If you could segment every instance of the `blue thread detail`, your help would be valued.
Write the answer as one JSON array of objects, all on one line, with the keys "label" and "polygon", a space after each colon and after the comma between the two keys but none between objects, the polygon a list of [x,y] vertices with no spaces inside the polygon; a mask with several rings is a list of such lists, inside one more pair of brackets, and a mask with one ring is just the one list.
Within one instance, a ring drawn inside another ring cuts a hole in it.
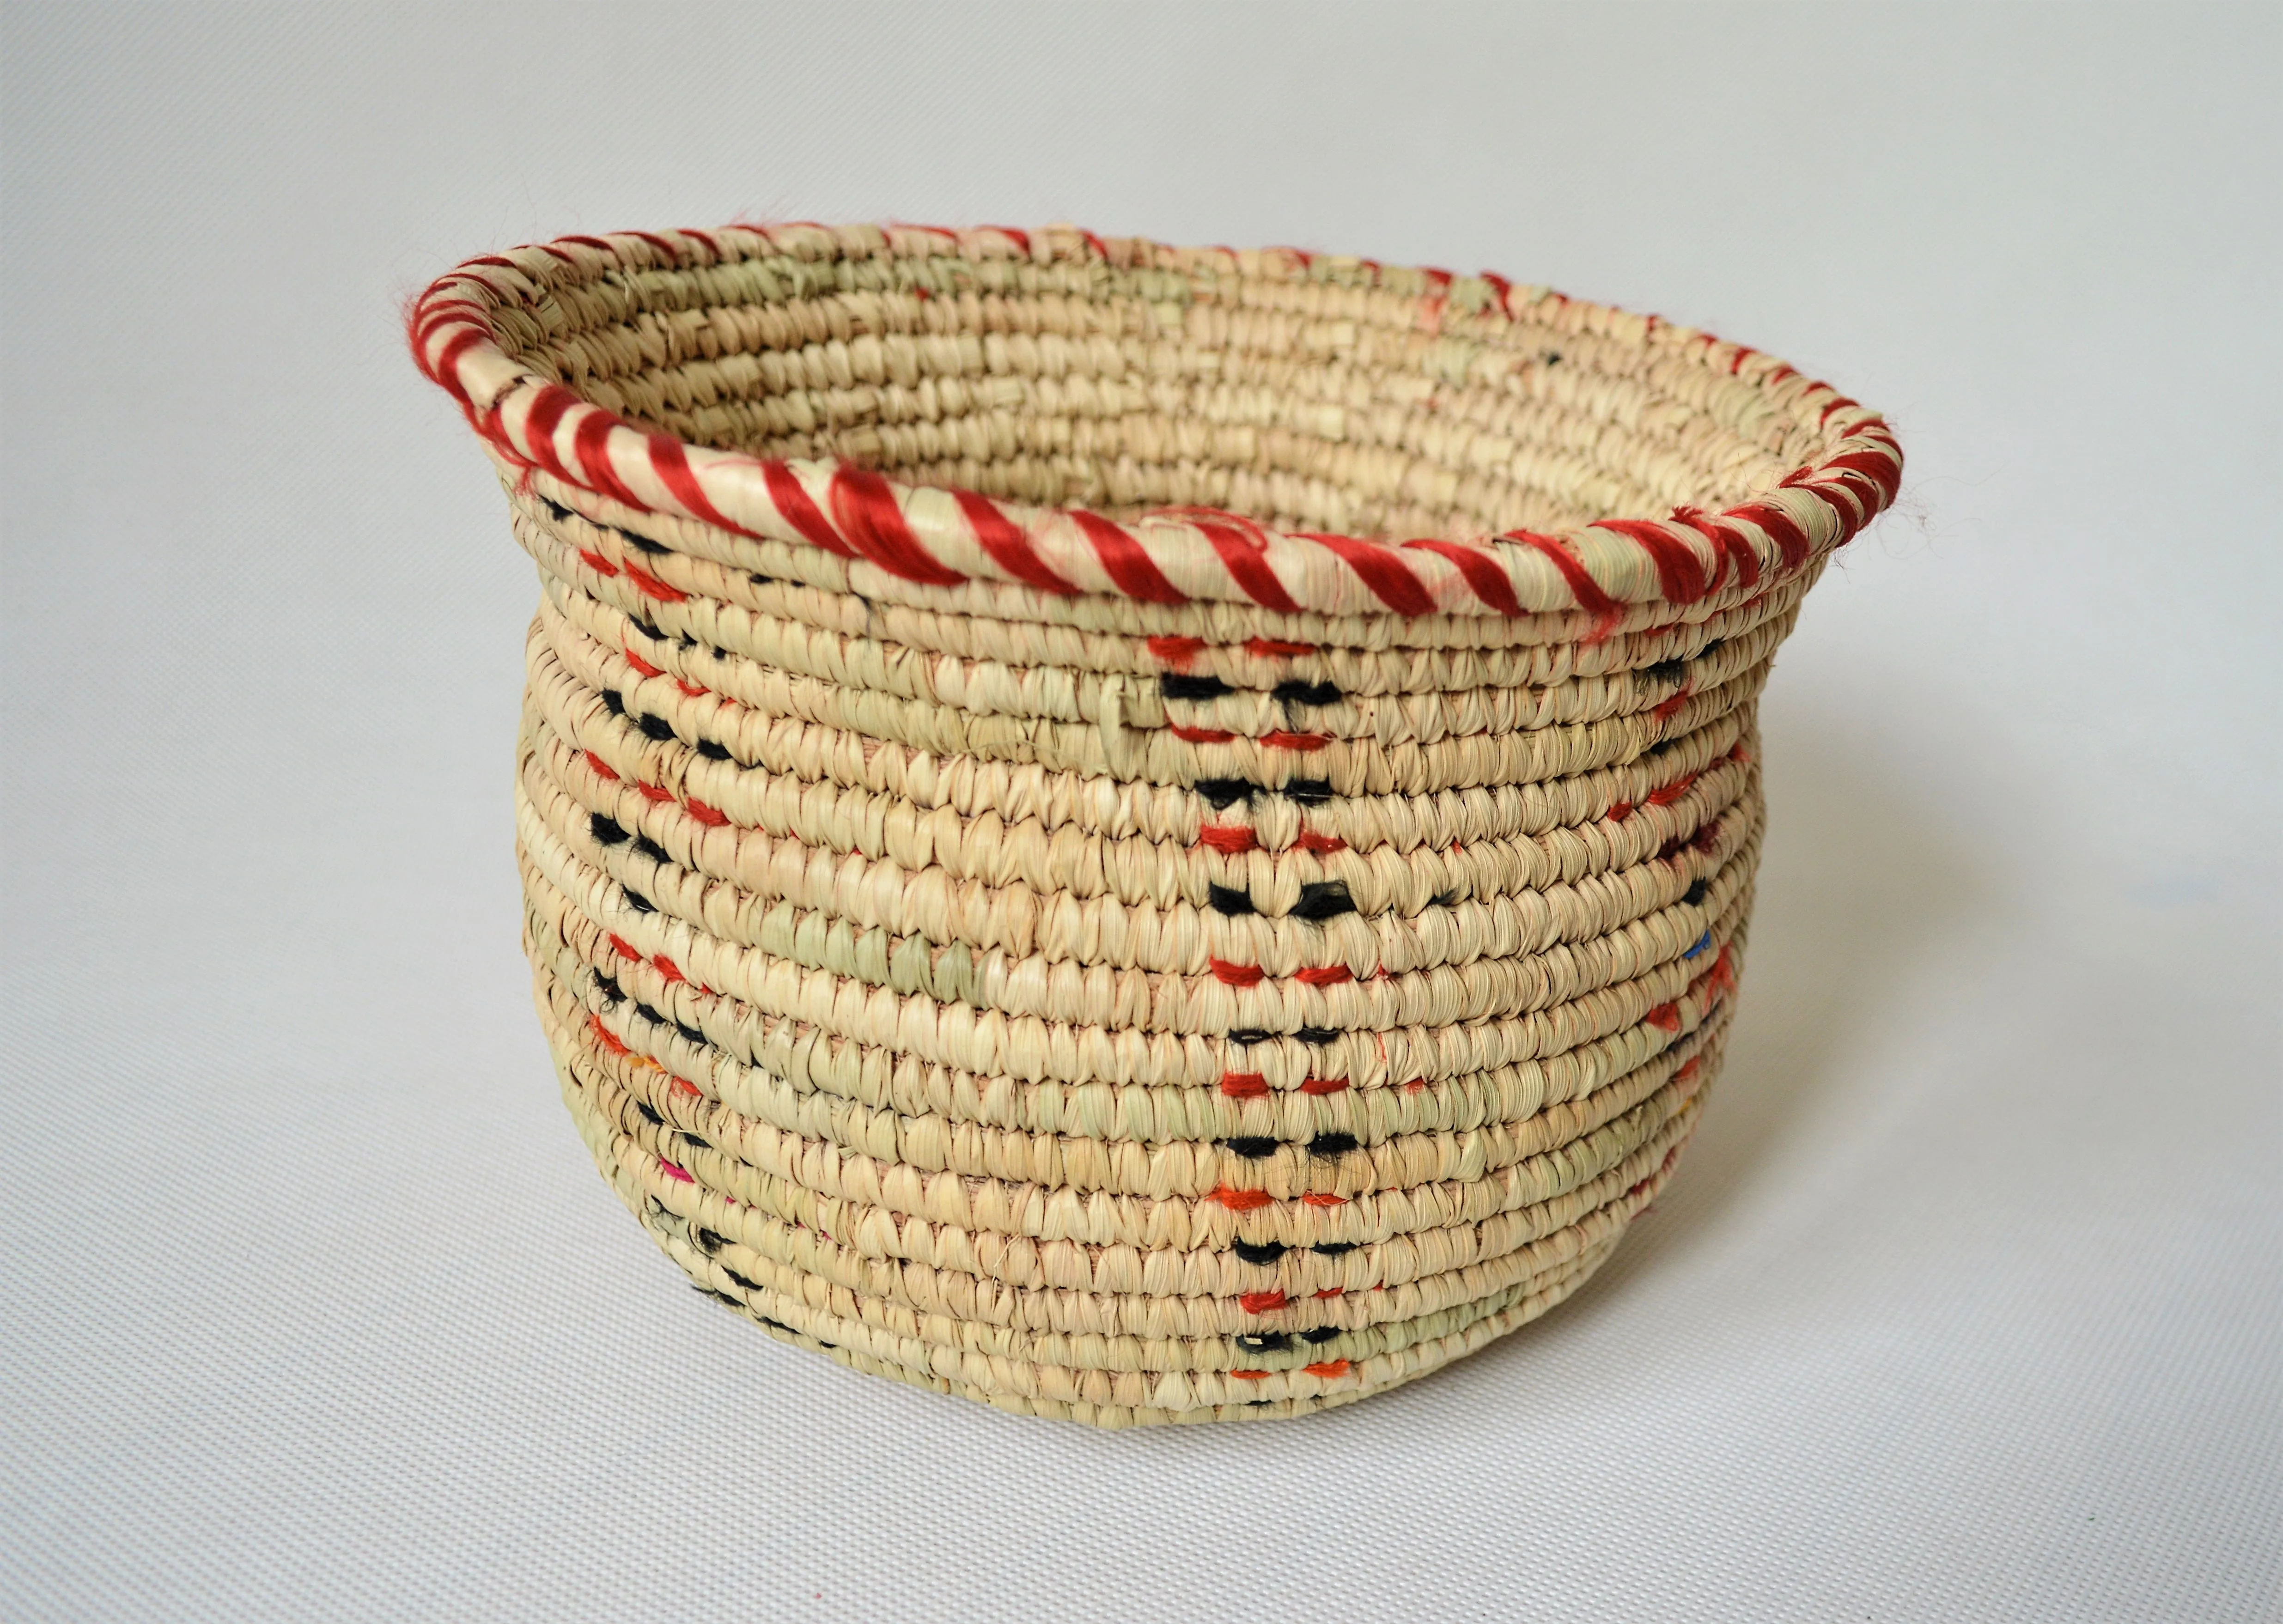
[{"label": "blue thread detail", "polygon": [[1711,933],[1708,930],[1683,956],[1685,960],[1693,960],[1701,955],[1710,947],[1712,941]]}]

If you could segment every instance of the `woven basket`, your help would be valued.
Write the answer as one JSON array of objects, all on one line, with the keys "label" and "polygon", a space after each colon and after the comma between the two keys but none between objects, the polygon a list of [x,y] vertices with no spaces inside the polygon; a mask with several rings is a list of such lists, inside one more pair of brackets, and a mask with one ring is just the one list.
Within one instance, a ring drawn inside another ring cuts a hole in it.
[{"label": "woven basket", "polygon": [[410,334],[422,369],[456,398],[503,475],[517,539],[541,566],[516,790],[528,956],[566,1101],[612,1187],[698,1286],[780,1338],[911,1384],[1098,1426],[1286,1416],[1344,1403],[1432,1371],[1543,1312],[1586,1278],[1670,1175],[1716,1075],[1735,991],[1763,820],[1753,717],[1771,658],[1826,559],[1893,498],[1900,453],[1876,415],[1752,349],[1536,288],[1282,250],[1179,249],[1079,231],[796,226],[575,237],[469,260],[417,301]]}]

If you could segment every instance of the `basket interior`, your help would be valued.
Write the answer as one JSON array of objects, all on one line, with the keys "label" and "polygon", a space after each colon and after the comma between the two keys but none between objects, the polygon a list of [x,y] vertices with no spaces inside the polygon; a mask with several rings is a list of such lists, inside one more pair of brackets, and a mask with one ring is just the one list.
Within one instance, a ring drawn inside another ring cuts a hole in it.
[{"label": "basket interior", "polygon": [[911,257],[755,259],[695,268],[616,270],[495,313],[497,340],[516,359],[631,422],[697,444],[770,458],[838,458],[912,484],[962,487],[1025,503],[1086,507],[1122,518],[1184,506],[1219,509],[1284,530],[1461,539],[1749,501],[1818,450],[1819,436],[1754,384],[1704,364],[1702,352],[1652,342],[1643,318],[1548,299],[1518,320],[1420,272],[1290,256],[1240,271],[1196,254],[1172,265],[1145,263]]}]

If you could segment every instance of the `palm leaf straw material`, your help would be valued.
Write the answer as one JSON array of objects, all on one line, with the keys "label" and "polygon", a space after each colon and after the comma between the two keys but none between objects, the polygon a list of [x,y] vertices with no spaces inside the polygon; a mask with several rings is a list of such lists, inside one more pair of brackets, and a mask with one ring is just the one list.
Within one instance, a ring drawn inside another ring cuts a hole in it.
[{"label": "palm leaf straw material", "polygon": [[1900,453],[1875,414],[1750,348],[1537,288],[1282,250],[1179,249],[1086,232],[799,225],[571,238],[471,260],[427,291],[410,317],[418,362],[462,404],[507,487],[516,536],[542,571],[516,788],[527,952],[567,1103],[612,1187],[699,1287],[775,1334],[861,1369],[1015,1410],[1110,1425],[1287,1416],[1346,1403],[1432,1371],[1545,1311],[1587,1277],[1670,1175],[1718,1069],[1743,948],[1763,815],[1753,716],[1772,656],[1826,560],[1893,499]]}]

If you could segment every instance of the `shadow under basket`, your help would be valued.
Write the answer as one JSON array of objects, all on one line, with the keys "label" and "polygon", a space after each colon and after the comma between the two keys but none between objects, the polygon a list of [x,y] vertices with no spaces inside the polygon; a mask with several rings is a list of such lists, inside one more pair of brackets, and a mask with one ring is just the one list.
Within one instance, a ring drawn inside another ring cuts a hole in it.
[{"label": "shadow under basket", "polygon": [[528,956],[566,1102],[612,1186],[699,1288],[782,1339],[865,1371],[1015,1410],[1110,1426],[1289,1416],[1344,1403],[1421,1376],[1541,1314],[1586,1278],[1670,1175],[1703,1106],[1734,1002],[1763,821],[1755,706],[1773,656],[1826,560],[1893,499],[1901,455],[1878,416],[1751,348],[1541,289],[1287,250],[1181,249],[1077,231],[797,226],[573,237],[472,260],[428,289],[410,317],[418,363],[459,402],[503,477],[516,537],[541,569],[515,789]]}]

